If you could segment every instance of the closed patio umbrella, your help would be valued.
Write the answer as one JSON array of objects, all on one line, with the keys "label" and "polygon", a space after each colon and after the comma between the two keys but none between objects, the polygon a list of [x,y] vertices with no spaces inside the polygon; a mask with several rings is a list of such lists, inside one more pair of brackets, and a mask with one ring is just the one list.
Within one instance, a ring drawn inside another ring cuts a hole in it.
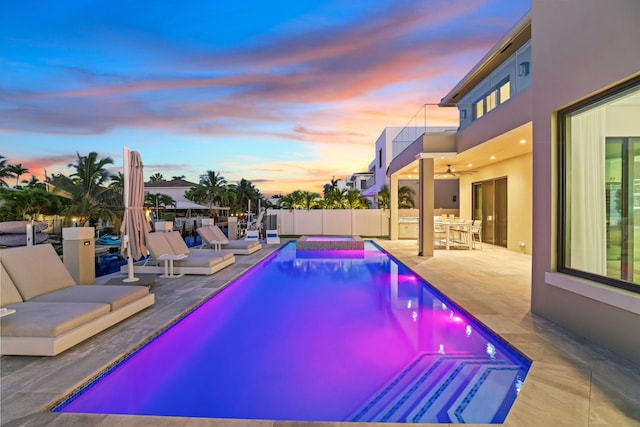
[{"label": "closed patio umbrella", "polygon": [[122,256],[127,258],[128,266],[128,277],[122,281],[127,282],[133,282],[139,279],[134,277],[133,264],[134,260],[140,259],[147,254],[146,237],[150,230],[150,226],[146,220],[144,212],[144,189],[143,166],[139,153],[135,151],[130,151],[129,147],[123,147],[124,171],[124,205],[125,209],[124,216],[121,227],[121,232],[123,236],[121,251]]}]

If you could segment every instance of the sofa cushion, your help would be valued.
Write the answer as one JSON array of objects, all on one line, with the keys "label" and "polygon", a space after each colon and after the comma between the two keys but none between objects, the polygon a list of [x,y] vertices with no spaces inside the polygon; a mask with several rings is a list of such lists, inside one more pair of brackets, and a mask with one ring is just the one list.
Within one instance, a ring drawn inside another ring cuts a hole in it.
[{"label": "sofa cushion", "polygon": [[0,318],[0,329],[2,337],[38,337],[49,338],[56,337],[109,313],[109,305],[96,303],[71,303],[23,302],[7,306],[17,311],[13,314]]},{"label": "sofa cushion", "polygon": [[66,302],[71,303],[80,302],[84,302],[109,304],[111,311],[116,310],[147,295],[149,292],[147,287],[139,286],[117,285],[108,286],[100,285],[76,285],[41,295],[30,300],[34,302]]},{"label": "sofa cushion", "polygon": [[15,303],[22,302],[23,300],[19,292],[2,264],[0,264],[0,306],[4,306]]},{"label": "sofa cushion", "polygon": [[1,261],[16,287],[25,301],[40,295],[70,286],[75,284],[74,280],[53,248],[50,244],[11,248],[0,251],[0,257]]}]

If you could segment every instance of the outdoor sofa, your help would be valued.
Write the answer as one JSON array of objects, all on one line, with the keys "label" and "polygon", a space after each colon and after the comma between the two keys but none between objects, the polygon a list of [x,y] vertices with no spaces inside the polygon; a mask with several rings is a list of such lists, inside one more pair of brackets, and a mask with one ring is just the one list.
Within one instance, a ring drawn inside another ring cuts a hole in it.
[{"label": "outdoor sofa", "polygon": [[154,297],[146,286],[112,285],[76,285],[71,275],[50,244],[0,249],[0,305],[3,309],[0,321],[0,355],[25,355],[54,356],[144,309],[154,304]]}]

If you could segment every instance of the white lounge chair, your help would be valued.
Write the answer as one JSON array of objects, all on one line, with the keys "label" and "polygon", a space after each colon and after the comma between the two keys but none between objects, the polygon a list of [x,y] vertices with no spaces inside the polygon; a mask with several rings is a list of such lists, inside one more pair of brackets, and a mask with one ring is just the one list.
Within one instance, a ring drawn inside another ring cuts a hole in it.
[{"label": "white lounge chair", "polygon": [[[147,246],[150,252],[150,256],[147,260],[134,264],[134,272],[141,273],[163,274],[161,276],[175,278],[185,274],[199,274],[210,275],[234,263],[236,259],[232,253],[224,253],[207,250],[192,250],[187,247],[179,232],[173,231],[171,232],[159,232],[149,233],[147,240]],[[123,266],[120,271],[127,272],[123,269],[128,266]]]},{"label": "white lounge chair", "polygon": [[218,226],[203,226],[196,230],[202,239],[202,247],[208,247],[216,251],[220,251],[224,250],[237,255],[247,255],[255,252],[261,249],[262,245],[258,241],[244,240],[229,240]]}]

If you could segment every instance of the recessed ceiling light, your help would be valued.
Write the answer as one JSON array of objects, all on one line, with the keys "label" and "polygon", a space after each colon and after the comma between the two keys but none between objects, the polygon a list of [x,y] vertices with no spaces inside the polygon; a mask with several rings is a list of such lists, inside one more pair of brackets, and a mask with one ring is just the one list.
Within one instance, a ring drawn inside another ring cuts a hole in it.
[{"label": "recessed ceiling light", "polygon": [[470,163],[469,162],[468,167],[472,167],[473,165],[474,164]]},{"label": "recessed ceiling light", "polygon": [[520,144],[525,144],[527,142],[526,139],[521,139],[520,142]]},{"label": "recessed ceiling light", "polygon": [[444,159],[444,156],[441,156],[440,159]]},{"label": "recessed ceiling light", "polygon": [[493,160],[495,159],[495,156],[491,156],[490,159]]}]

